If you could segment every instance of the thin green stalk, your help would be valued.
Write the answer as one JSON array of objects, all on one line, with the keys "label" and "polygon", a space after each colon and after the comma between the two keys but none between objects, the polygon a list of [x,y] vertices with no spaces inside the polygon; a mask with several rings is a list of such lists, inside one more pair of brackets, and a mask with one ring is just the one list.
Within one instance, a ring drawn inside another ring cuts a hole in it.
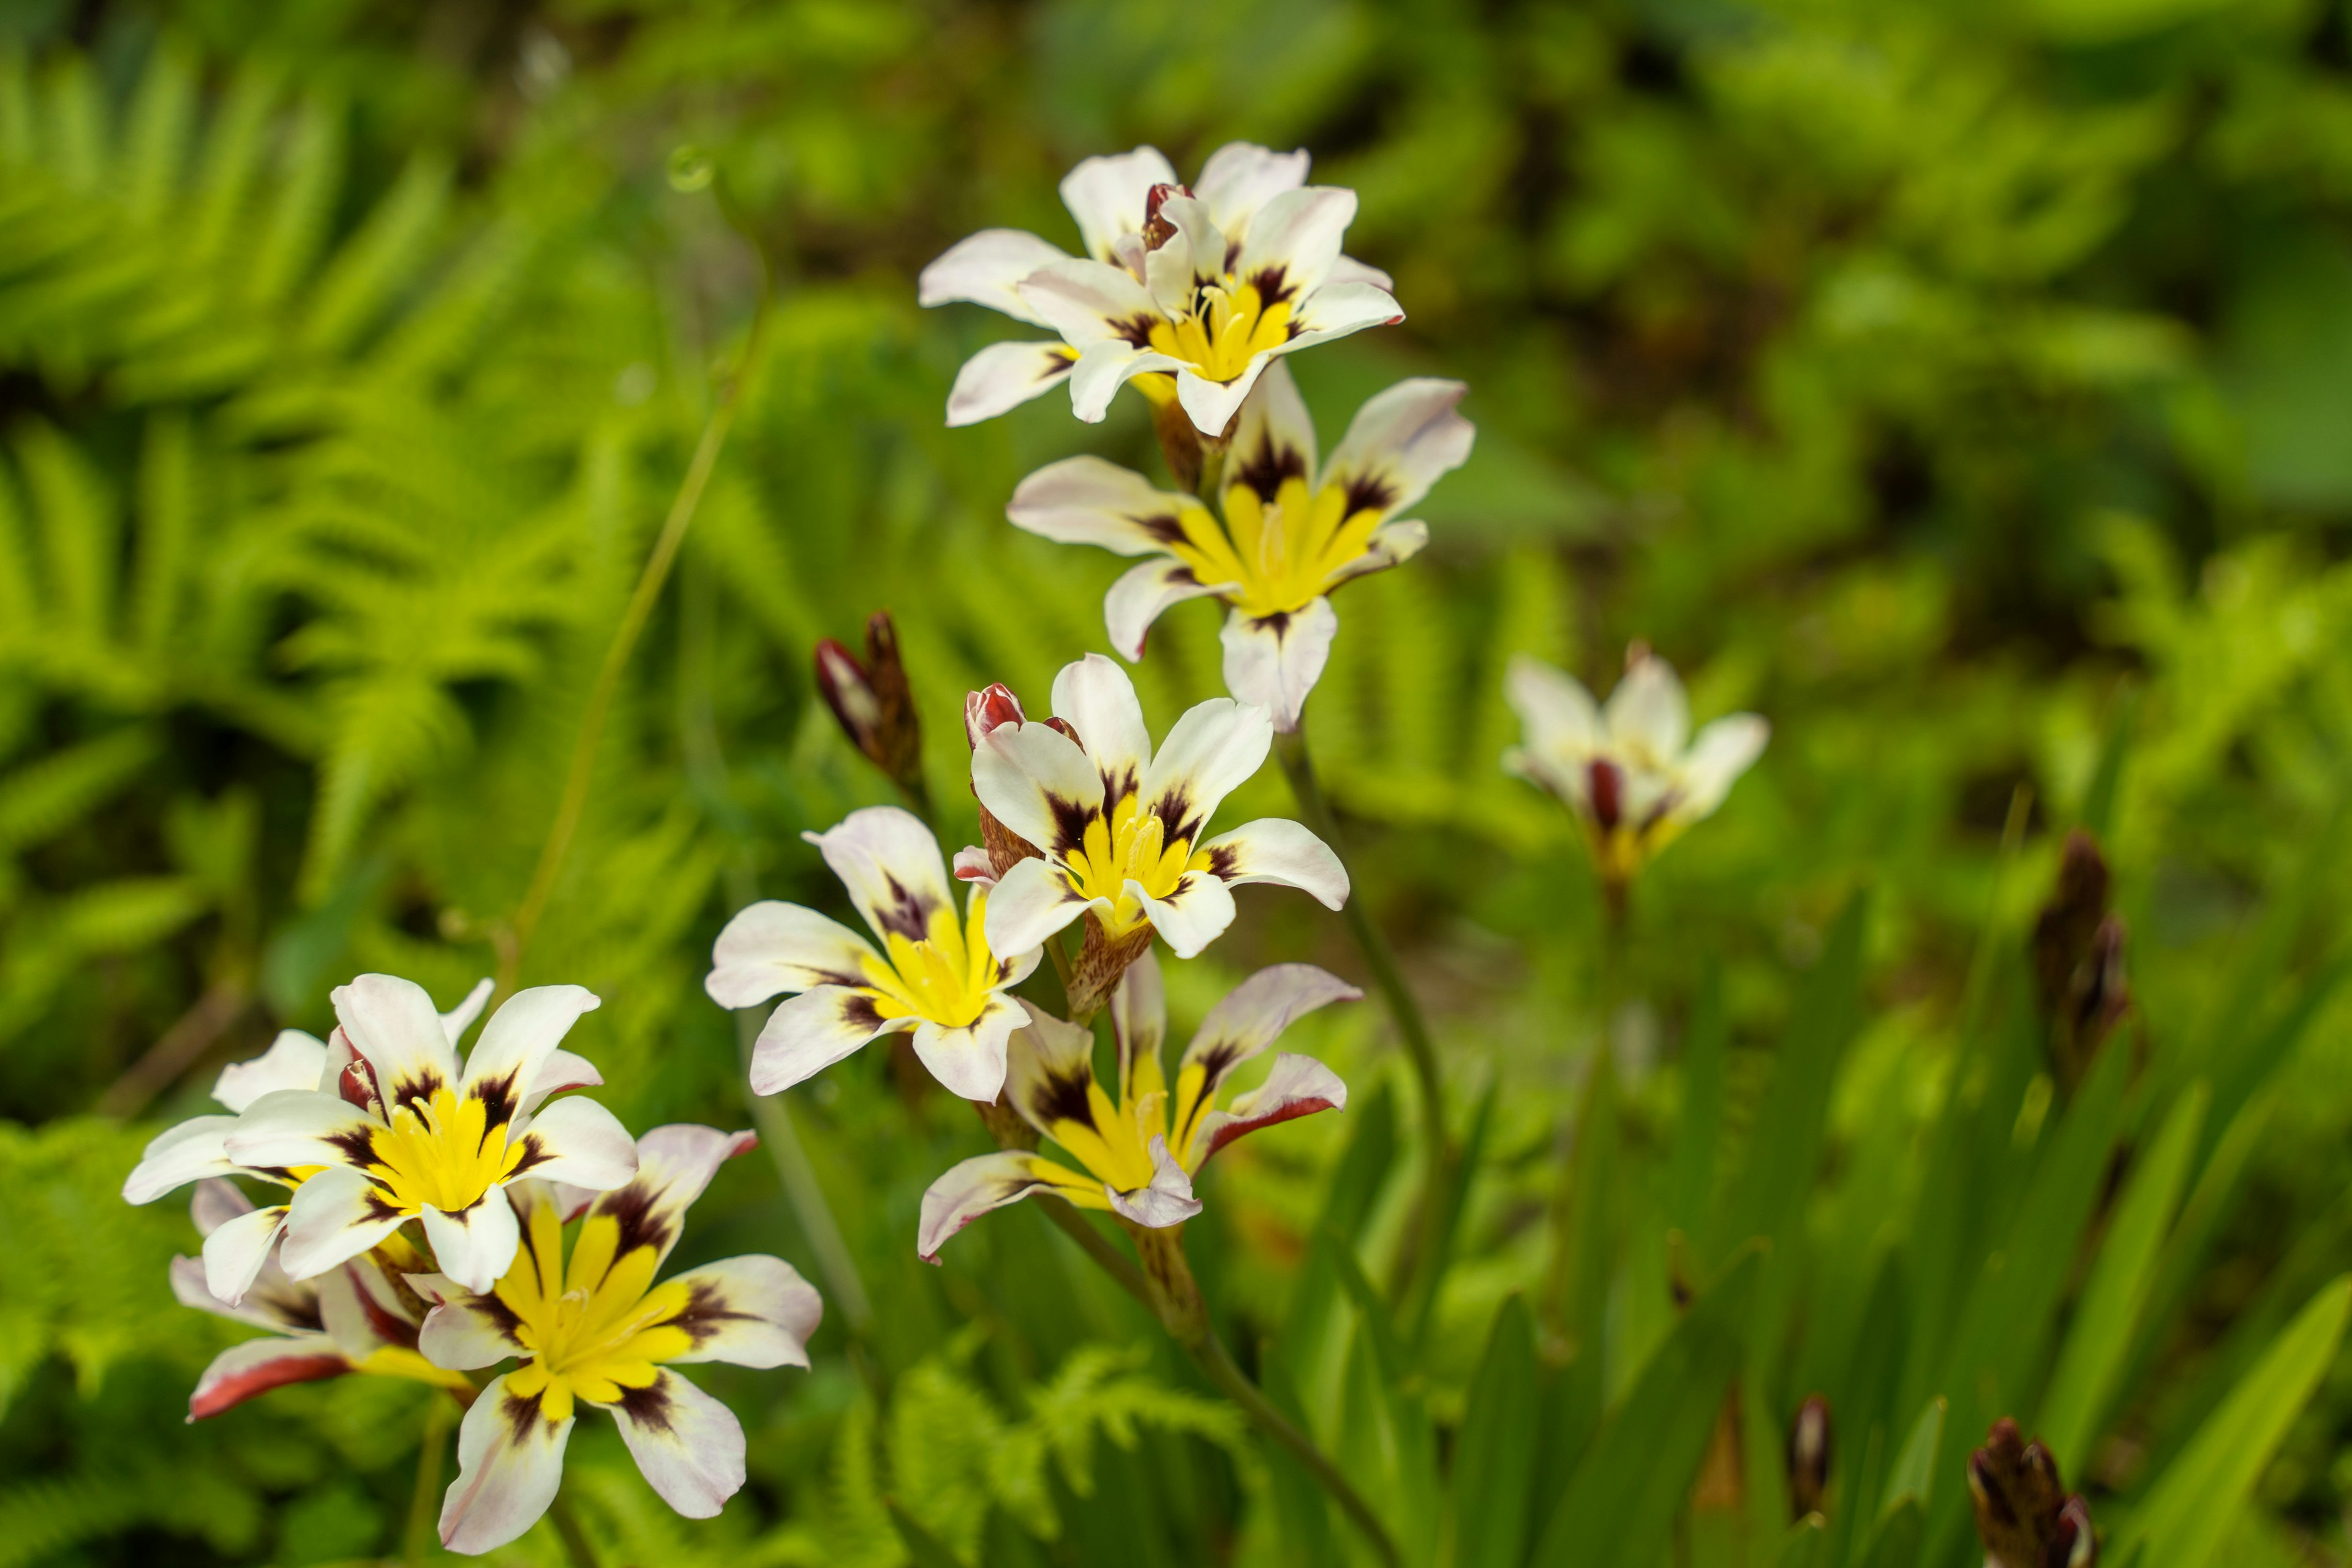
[{"label": "thin green stalk", "polygon": [[1402,1568],[1402,1556],[1378,1515],[1311,1438],[1277,1408],[1236,1363],[1213,1331],[1187,1348],[1213,1384],[1247,1413],[1263,1432],[1290,1452],[1339,1504],[1373,1548],[1381,1562],[1392,1568]]},{"label": "thin green stalk", "polygon": [[1045,1193],[1036,1199],[1046,1215],[1126,1290],[1149,1309],[1158,1310],[1141,1271],[1085,1218],[1073,1205],[1057,1195]]},{"label": "thin green stalk", "polygon": [[568,1499],[559,1492],[550,1507],[548,1515],[564,1546],[567,1557],[572,1568],[599,1568],[599,1560],[593,1545],[570,1506]]},{"label": "thin green stalk", "polygon": [[[1421,1095],[1427,1168],[1422,1199],[1419,1266],[1425,1268],[1437,1265],[1452,1172],[1444,1087],[1433,1040],[1393,952],[1359,898],[1351,895],[1340,911],[1408,1049]],[[1338,824],[1321,790],[1308,753],[1303,724],[1297,731],[1276,735],[1275,750],[1306,822],[1346,865]],[[1434,1309],[1433,1281],[1429,1304]]]},{"label": "thin green stalk", "polygon": [[404,1535],[404,1556],[410,1568],[421,1568],[435,1540],[438,1500],[449,1435],[455,1414],[454,1403],[436,1396],[428,1401],[418,1455],[412,1504]]},{"label": "thin green stalk", "polygon": [[870,1341],[875,1321],[871,1300],[817,1173],[799,1137],[782,1094],[762,1097],[750,1090],[748,1077],[750,1057],[761,1026],[761,1015],[751,1009],[737,1012],[740,1058],[746,1102],[797,1219],[807,1235],[826,1283],[830,1302],[839,1310],[854,1339]]}]

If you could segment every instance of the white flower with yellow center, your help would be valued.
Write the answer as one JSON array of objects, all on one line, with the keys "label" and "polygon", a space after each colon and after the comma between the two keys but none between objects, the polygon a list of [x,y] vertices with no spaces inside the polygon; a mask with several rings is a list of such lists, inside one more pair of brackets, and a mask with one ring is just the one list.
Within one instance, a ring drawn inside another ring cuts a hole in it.
[{"label": "white flower with yellow center", "polygon": [[1475,430],[1454,408],[1467,389],[1459,382],[1416,378],[1389,388],[1360,408],[1339,446],[1318,468],[1316,431],[1286,367],[1276,364],[1265,374],[1244,405],[1217,495],[1223,523],[1196,498],[1159,489],[1142,476],[1089,455],[1055,462],[1022,481],[1007,510],[1015,525],[1057,542],[1097,545],[1123,555],[1157,557],[1120,576],[1105,599],[1105,616],[1113,647],[1129,660],[1140,658],[1149,629],[1163,610],[1189,599],[1214,595],[1231,607],[1222,636],[1225,683],[1235,698],[1268,708],[1280,731],[1297,729],[1305,700],[1325,667],[1339,624],[1328,595],[1349,580],[1402,563],[1424,547],[1428,528],[1418,520],[1391,521],[1470,456]]},{"label": "white flower with yellow center", "polygon": [[[764,1255],[743,1256],[701,1266],[656,1283],[656,1277],[681,1234],[684,1215],[724,1160],[756,1145],[755,1135],[677,1124],[651,1130],[636,1145],[635,1176],[602,1195],[531,1181],[516,1189],[524,1237],[511,1268],[491,1289],[477,1292],[429,1273],[409,1280],[435,1307],[424,1321],[418,1347],[435,1365],[467,1372],[517,1358],[521,1363],[483,1387],[459,1427],[459,1474],[446,1494],[438,1527],[444,1545],[462,1553],[484,1552],[520,1536],[548,1510],[561,1484],[563,1456],[580,1404],[608,1410],[647,1481],[681,1515],[711,1518],[745,1480],[745,1434],[732,1412],[668,1366],[718,1361],[760,1369],[810,1365],[806,1346],[823,1314],[819,1296],[788,1263]],[[581,1220],[566,1258],[562,1227],[574,1217]]]},{"label": "white flower with yellow center", "polygon": [[959,918],[937,840],[919,818],[896,806],[856,810],[828,833],[803,835],[823,854],[883,949],[815,910],[773,900],[748,906],[730,921],[716,942],[705,990],[721,1006],[741,1009],[784,993],[799,994],[775,1009],[758,1039],[749,1070],[753,1091],[767,1095],[792,1088],[883,1034],[910,1031],[916,1055],[940,1083],[963,1099],[992,1102],[1004,1081],[1006,1040],[1024,1016],[1007,992],[1033,971],[1041,957],[1034,941],[1012,948],[992,941],[986,925],[992,901],[988,889],[975,887]]},{"label": "white flower with yellow center", "polygon": [[1574,677],[1529,657],[1515,657],[1507,674],[1506,696],[1526,726],[1524,744],[1506,753],[1504,766],[1559,796],[1578,817],[1603,882],[1621,887],[1689,826],[1717,810],[1736,780],[1762,754],[1770,728],[1759,715],[1741,712],[1714,721],[1692,737],[1687,700],[1681,682],[1665,660],[1637,647],[1604,708]]},{"label": "white flower with yellow center", "polygon": [[[417,1317],[373,1257],[357,1258],[312,1280],[294,1281],[264,1255],[237,1301],[221,1300],[206,1286],[207,1263],[184,1257],[173,1258],[169,1279],[182,1304],[270,1331],[226,1349],[206,1367],[190,1398],[189,1421],[208,1418],[278,1386],[355,1373],[404,1378],[454,1390],[471,1390],[464,1373],[436,1367],[419,1353]],[[200,1181],[192,1202],[192,1217],[207,1240],[257,1212],[239,1189],[224,1179]]]},{"label": "white flower with yellow center", "polygon": [[1273,726],[1264,708],[1215,698],[1183,713],[1155,752],[1133,686],[1118,663],[1090,654],[1061,670],[1053,688],[1053,713],[1076,738],[1042,721],[1006,722],[987,731],[973,752],[972,784],[981,802],[1003,826],[1042,852],[1006,869],[988,901],[987,935],[998,946],[1034,946],[1089,913],[1112,942],[1157,932],[1177,957],[1192,957],[1235,918],[1231,887],[1260,881],[1301,889],[1336,910],[1349,896],[1348,874],[1331,849],[1298,822],[1268,818],[1207,838],[1207,824],[1224,796],[1257,772],[1272,745]]},{"label": "white flower with yellow center", "polygon": [[1169,162],[1152,147],[1083,162],[1061,184],[1062,196],[1083,233],[1088,257],[1074,258],[1027,231],[992,228],[962,240],[924,270],[918,286],[922,305],[972,301],[1059,333],[1057,341],[996,343],[964,365],[949,400],[948,423],[956,426],[992,417],[1068,380],[1076,416],[1099,422],[1118,387],[1139,375],[1154,401],[1177,400],[1200,431],[1219,437],[1257,378],[1274,357],[1403,317],[1386,275],[1340,254],[1341,237],[1357,211],[1352,191],[1305,185],[1309,156],[1235,142],[1213,153],[1192,188],[1180,184]]},{"label": "white flower with yellow center", "polygon": [[1024,1118],[1077,1163],[1076,1169],[1041,1153],[1008,1150],[964,1161],[934,1183],[922,1199],[918,1255],[933,1263],[945,1240],[984,1214],[1044,1191],[1154,1229],[1178,1225],[1200,1211],[1192,1182],[1219,1148],[1256,1129],[1346,1105],[1346,1085],[1318,1059],[1281,1054],[1262,1086],[1221,1107],[1218,1103],[1235,1069],[1267,1048],[1295,1019],[1332,1002],[1359,1000],[1361,993],[1318,968],[1294,963],[1259,971],[1213,1006],[1181,1058],[1172,1091],[1161,1059],[1166,1026],[1162,982],[1156,962],[1148,953],[1127,971],[1110,1002],[1120,1074],[1116,1100],[1093,1076],[1091,1032],[1034,1011],[1032,1024],[1014,1037],[1007,1097]]},{"label": "white flower with yellow center", "polygon": [[604,1107],[576,1096],[541,1106],[557,1090],[600,1082],[587,1063],[558,1047],[572,1024],[599,1000],[578,985],[541,986],[515,994],[487,1023],[462,1070],[450,1037],[423,988],[397,976],[362,975],[331,994],[340,1024],[326,1064],[337,1090],[278,1089],[253,1100],[225,1136],[225,1153],[236,1165],[307,1172],[287,1210],[280,1256],[286,1273],[298,1280],[319,1275],[380,1244],[411,1220],[418,1220],[443,1274],[486,1289],[511,1263],[520,1233],[504,1187],[528,1174],[600,1191],[623,1184],[635,1171],[634,1145],[619,1121]]}]

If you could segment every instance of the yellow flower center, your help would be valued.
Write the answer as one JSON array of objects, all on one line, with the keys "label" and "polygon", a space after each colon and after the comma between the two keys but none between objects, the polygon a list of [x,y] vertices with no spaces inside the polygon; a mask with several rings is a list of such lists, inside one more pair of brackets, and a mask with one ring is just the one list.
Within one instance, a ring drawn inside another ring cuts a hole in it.
[{"label": "yellow flower center", "polygon": [[876,995],[875,1011],[885,1020],[913,1016],[949,1027],[967,1026],[979,1018],[996,983],[1000,966],[984,936],[985,892],[975,889],[966,918],[960,921],[952,908],[943,906],[931,913],[928,936],[917,941],[897,931],[885,936],[887,961],[866,960],[863,968]]},{"label": "yellow flower center", "polygon": [[1081,844],[1065,852],[1064,865],[1079,895],[1087,899],[1104,898],[1113,902],[1113,917],[1105,922],[1111,935],[1131,931],[1148,918],[1140,902],[1127,893],[1126,883],[1131,879],[1154,899],[1164,899],[1174,890],[1187,867],[1190,841],[1165,842],[1166,828],[1158,815],[1142,815],[1138,795],[1130,793],[1114,805],[1108,817],[1097,816],[1087,825]]},{"label": "yellow flower center", "polygon": [[1254,283],[1211,285],[1199,289],[1192,314],[1157,321],[1149,329],[1149,343],[1154,351],[1183,362],[1205,379],[1224,384],[1240,376],[1255,357],[1289,342],[1291,305],[1286,300],[1265,305]]},{"label": "yellow flower center", "polygon": [[1331,484],[1311,493],[1304,478],[1285,478],[1270,504],[1247,484],[1234,483],[1224,494],[1225,524],[1221,528],[1204,508],[1188,504],[1178,515],[1185,537],[1168,545],[1202,584],[1236,584],[1239,588],[1222,596],[1246,615],[1261,617],[1300,610],[1326,590],[1333,574],[1363,556],[1384,513],[1374,506],[1349,511],[1346,488]]},{"label": "yellow flower center", "polygon": [[525,1152],[524,1142],[509,1143],[503,1122],[494,1129],[488,1124],[488,1109],[484,1101],[444,1086],[421,1103],[406,1102],[391,1110],[388,1126],[375,1131],[367,1173],[378,1182],[390,1203],[403,1214],[414,1215],[428,1205],[446,1214],[467,1209],[510,1175]]},{"label": "yellow flower center", "polygon": [[625,1389],[646,1387],[656,1380],[657,1363],[688,1353],[695,1342],[690,1333],[670,1322],[689,1306],[690,1288],[677,1281],[651,1286],[658,1259],[654,1247],[635,1247],[614,1261],[620,1226],[610,1215],[592,1214],[583,1224],[567,1267],[563,1264],[561,1221],[553,1206],[541,1201],[530,1210],[530,1246],[518,1253],[516,1264],[495,1288],[495,1295],[518,1319],[514,1335],[533,1358],[508,1377],[508,1391],[520,1398],[540,1398],[546,1419],[559,1422],[571,1415],[575,1397],[595,1404],[616,1404]]}]

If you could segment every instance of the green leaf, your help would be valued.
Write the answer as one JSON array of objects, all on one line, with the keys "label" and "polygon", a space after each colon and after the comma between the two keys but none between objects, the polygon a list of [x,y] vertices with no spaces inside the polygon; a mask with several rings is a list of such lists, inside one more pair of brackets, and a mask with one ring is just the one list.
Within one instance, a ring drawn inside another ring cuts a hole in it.
[{"label": "green leaf", "polygon": [[2346,1275],[2326,1286],[2287,1328],[2169,1468],[2154,1484],[2123,1536],[2124,1544],[2145,1543],[2145,1568],[2201,1568],[2212,1559],[2235,1514],[2334,1359],[2352,1308],[2352,1275]]},{"label": "green leaf", "polygon": [[1771,1568],[1828,1568],[1834,1560],[1832,1554],[1832,1537],[1822,1515],[1809,1514],[1789,1529],[1781,1537],[1769,1561]]},{"label": "green leaf", "polygon": [[1514,1568],[1524,1547],[1530,1488],[1534,1473],[1538,1379],[1533,1319],[1522,1296],[1513,1293],[1497,1311],[1484,1355],[1471,1383],[1465,1414],[1454,1449],[1450,1497],[1451,1563],[1457,1568]]},{"label": "green leaf", "polygon": [[885,1499],[890,1518],[917,1568],[966,1568],[957,1556],[905,1508],[896,1498]]},{"label": "green leaf", "polygon": [[1932,1399],[1916,1420],[1890,1473],[1881,1512],[1882,1522],[1906,1501],[1916,1501],[1923,1509],[1933,1500],[1938,1457],[1948,1412],[1948,1401],[1940,1396]]},{"label": "green leaf", "polygon": [[1859,1561],[1861,1568],[1916,1568],[1926,1528],[1926,1505],[1917,1495],[1906,1495],[1880,1518]]}]

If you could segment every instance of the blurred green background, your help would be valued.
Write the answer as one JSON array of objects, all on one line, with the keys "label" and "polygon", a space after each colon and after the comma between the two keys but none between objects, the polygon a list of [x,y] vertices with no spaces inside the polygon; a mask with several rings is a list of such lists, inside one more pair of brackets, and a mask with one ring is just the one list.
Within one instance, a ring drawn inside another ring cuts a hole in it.
[{"label": "blurred green background", "polygon": [[[972,430],[941,425],[955,366],[1011,326],[972,306],[919,311],[914,273],[966,232],[1007,224],[1076,244],[1054,185],[1079,157],[1153,142],[1185,173],[1230,138],[1312,149],[1318,179],[1361,193],[1349,252],[1392,273],[1409,320],[1293,361],[1328,444],[1360,400],[1405,374],[1466,379],[1477,453],[1427,500],[1428,554],[1342,595],[1340,641],[1308,720],[1367,899],[1438,1018],[1459,1105],[1505,1085],[1442,1311],[1432,1399],[1458,1401],[1497,1300],[1538,1277],[1559,1125],[1593,1050],[1612,1047],[1635,1143],[1675,1123],[1688,998],[1712,974],[1728,1001],[1733,1136],[1837,908],[1866,886],[1869,1018],[1832,1102],[1829,1168],[1866,1128],[1925,1126],[1943,1094],[1973,947],[2021,941],[2112,735],[2129,742],[2106,837],[2153,1058],[2226,1006],[2224,965],[2266,943],[2279,997],[2333,970],[2352,895],[2341,819],[2352,741],[2352,5],[2323,0],[1633,0],[1590,5],[1195,0],[1186,5],[789,0],[11,0],[0,18],[0,1563],[333,1563],[396,1549],[423,1392],[370,1378],[286,1390],[199,1428],[181,1426],[187,1386],[233,1331],[172,1303],[163,1263],[195,1242],[179,1198],[133,1212],[113,1194],[142,1142],[283,1025],[324,1029],[329,987],[366,968],[417,977],[446,1005],[489,971],[540,848],[592,676],[753,306],[759,272],[697,174],[719,169],[778,266],[772,343],[608,731],[587,823],[524,971],[605,998],[573,1037],[625,1121],[746,1124],[735,1026],[699,990],[718,925],[753,895],[842,902],[799,833],[889,795],[812,698],[810,645],[896,613],[953,844],[973,837],[959,704],[990,679],[1041,701],[1055,668],[1103,642],[1100,596],[1121,563],[1013,531],[1002,505],[1030,468],[1080,449],[1158,469],[1140,400],[1082,427],[1058,395]],[[712,1373],[751,1434],[752,1487],[711,1525],[673,1520],[592,1422],[572,1454],[616,1562],[897,1563],[885,1492],[990,1562],[1263,1562],[1258,1460],[1144,1320],[1025,1212],[975,1228],[933,1273],[912,1255],[921,1187],[984,1141],[967,1111],[870,1050],[789,1101],[874,1308],[861,1323],[832,1290],[814,1373]],[[1534,650],[1606,687],[1635,637],[1676,662],[1702,716],[1754,708],[1776,726],[1761,766],[1644,878],[1604,1009],[1596,892],[1566,815],[1501,771],[1504,659]],[[2343,1259],[2352,1058],[2336,1005],[2301,1034],[2239,1205],[2162,1354],[2181,1375],[2280,1272]],[[1297,1032],[1351,1082],[1356,1105],[1221,1161],[1194,1248],[1241,1342],[1278,1312],[1330,1163],[1402,1065],[1372,1004]],[[2340,1561],[2352,1491],[2352,1375],[2336,1373],[2264,1471],[2239,1562]],[[1259,889],[1225,940],[1171,978],[1179,1033],[1250,966],[1295,957],[1360,973],[1339,923],[1298,896]],[[828,1285],[768,1161],[735,1164],[696,1213],[687,1259],[775,1249]],[[1136,676],[1156,730],[1218,686],[1214,610],[1192,604],[1165,619]],[[2164,1414],[2148,1395],[2093,1479],[2126,1488]],[[1363,1244],[1394,1250],[1407,1160]],[[1270,769],[1229,816],[1291,809]],[[2023,807],[2014,874],[1995,878],[2002,824]]]}]

